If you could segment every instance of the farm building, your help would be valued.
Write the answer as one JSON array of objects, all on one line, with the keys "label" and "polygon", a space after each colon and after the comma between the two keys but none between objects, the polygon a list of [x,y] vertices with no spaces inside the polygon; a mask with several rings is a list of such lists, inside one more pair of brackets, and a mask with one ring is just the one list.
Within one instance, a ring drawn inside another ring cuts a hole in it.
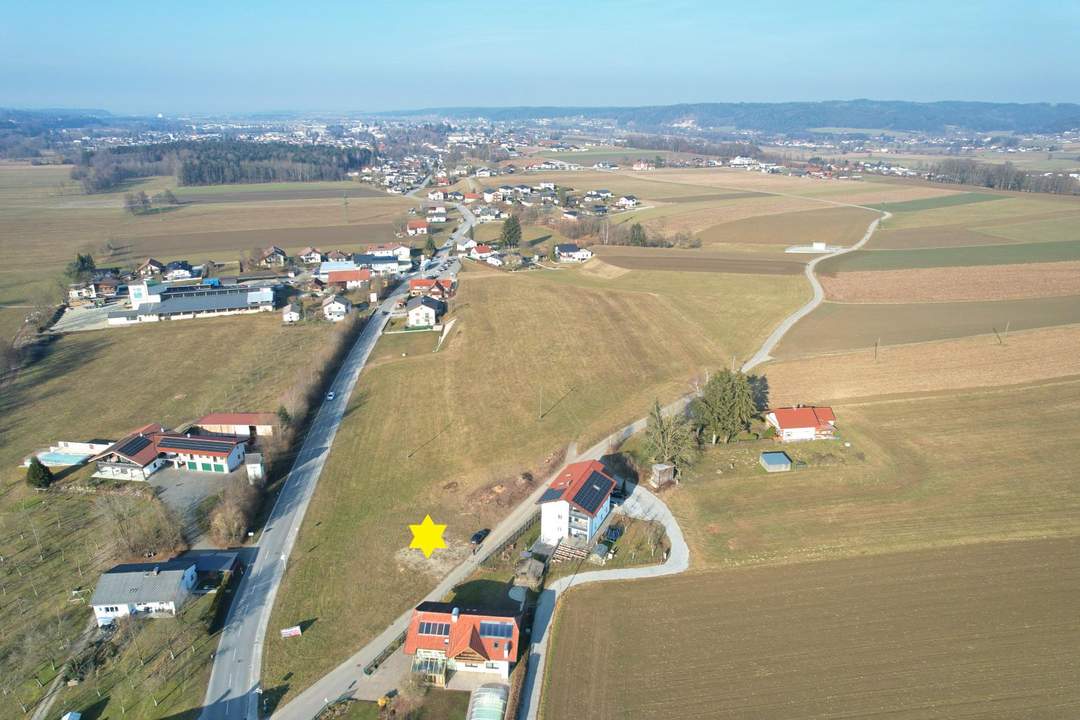
[{"label": "farm building", "polygon": [[791,470],[792,465],[790,457],[784,452],[780,451],[761,452],[759,461],[762,467],[769,473],[778,472],[786,472]]},{"label": "farm building", "polygon": [[776,430],[778,439],[783,442],[791,442],[833,438],[835,433],[835,415],[830,407],[798,406],[771,410],[766,415],[766,422]]},{"label": "farm building", "polygon": [[114,325],[228,315],[266,311],[272,311],[274,307],[274,289],[270,287],[255,288],[244,285],[232,285],[227,287],[197,286],[181,286],[167,287],[151,278],[130,286],[131,311],[116,311],[108,314],[108,324]]},{"label": "farm building", "polygon": [[249,413],[241,412],[239,413],[212,413],[202,417],[193,424],[197,427],[208,433],[231,435],[252,438],[259,436],[271,436],[277,423],[277,416],[272,413],[260,412]]},{"label": "farm building", "polygon": [[176,560],[165,563],[147,563],[118,565],[101,575],[90,602],[99,628],[111,625],[116,618],[139,615],[156,616],[175,615],[189,596],[196,582],[196,563],[192,560]]},{"label": "farm building", "polygon": [[490,673],[506,679],[512,666],[516,661],[519,649],[520,619],[517,613],[479,609],[461,608],[448,603],[426,601],[414,609],[406,635],[404,653],[413,656],[412,672],[422,675],[429,684],[443,688],[451,672],[467,672]]}]

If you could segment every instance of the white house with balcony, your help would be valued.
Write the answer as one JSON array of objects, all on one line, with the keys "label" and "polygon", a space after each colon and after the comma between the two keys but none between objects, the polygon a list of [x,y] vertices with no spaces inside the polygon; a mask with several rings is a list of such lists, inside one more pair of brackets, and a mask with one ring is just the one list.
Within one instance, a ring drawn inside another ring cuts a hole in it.
[{"label": "white house with balcony", "polygon": [[541,526],[540,541],[547,545],[555,546],[565,539],[575,539],[585,543],[590,542],[606,519],[611,509],[611,497],[617,482],[609,475],[603,464],[597,461],[585,461],[568,465],[554,480],[539,500],[541,507]]}]

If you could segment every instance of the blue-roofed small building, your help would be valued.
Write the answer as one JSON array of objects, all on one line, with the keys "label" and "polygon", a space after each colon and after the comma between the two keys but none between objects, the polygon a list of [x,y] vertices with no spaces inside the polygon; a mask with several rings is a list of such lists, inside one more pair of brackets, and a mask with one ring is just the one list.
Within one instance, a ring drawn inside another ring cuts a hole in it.
[{"label": "blue-roofed small building", "polygon": [[770,451],[761,453],[759,461],[762,467],[769,473],[790,471],[792,466],[792,462],[789,456],[783,451]]},{"label": "blue-roofed small building", "polygon": [[541,507],[541,524],[540,543],[554,547],[564,540],[570,539],[585,543],[590,543],[609,515],[611,507],[611,496],[617,483],[609,474],[603,464],[597,461],[585,461],[568,465],[554,480],[539,500]]}]

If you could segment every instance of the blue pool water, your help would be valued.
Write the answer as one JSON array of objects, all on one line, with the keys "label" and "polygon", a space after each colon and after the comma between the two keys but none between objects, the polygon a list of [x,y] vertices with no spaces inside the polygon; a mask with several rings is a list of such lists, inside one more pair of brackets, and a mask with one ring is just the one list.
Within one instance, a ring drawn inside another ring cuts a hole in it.
[{"label": "blue pool water", "polygon": [[68,466],[81,464],[91,456],[89,454],[67,453],[55,451],[38,452],[37,458],[44,464],[48,466]]}]

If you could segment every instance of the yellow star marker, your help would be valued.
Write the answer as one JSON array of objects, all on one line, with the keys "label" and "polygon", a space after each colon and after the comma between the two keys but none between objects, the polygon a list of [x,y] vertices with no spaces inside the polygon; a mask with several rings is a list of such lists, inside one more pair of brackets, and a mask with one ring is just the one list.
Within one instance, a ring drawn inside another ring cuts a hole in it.
[{"label": "yellow star marker", "polygon": [[435,549],[446,548],[446,544],[442,536],[446,528],[446,524],[437,524],[432,521],[430,515],[426,515],[421,524],[410,524],[409,527],[414,535],[409,547],[421,550],[427,559]]}]

